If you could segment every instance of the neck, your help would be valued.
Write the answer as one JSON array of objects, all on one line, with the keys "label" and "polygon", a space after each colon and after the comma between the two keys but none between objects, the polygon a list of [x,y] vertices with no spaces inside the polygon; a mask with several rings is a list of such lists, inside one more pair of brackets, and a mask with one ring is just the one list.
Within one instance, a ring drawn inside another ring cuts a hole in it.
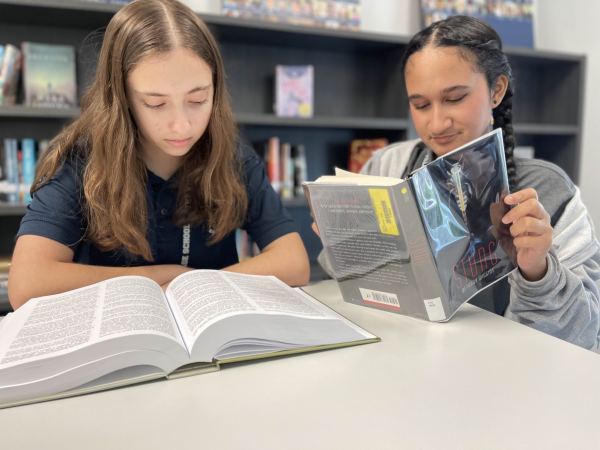
[{"label": "neck", "polygon": [[184,156],[173,156],[167,154],[146,140],[141,138],[138,146],[141,156],[149,170],[164,180],[170,179],[182,165],[184,160]]}]

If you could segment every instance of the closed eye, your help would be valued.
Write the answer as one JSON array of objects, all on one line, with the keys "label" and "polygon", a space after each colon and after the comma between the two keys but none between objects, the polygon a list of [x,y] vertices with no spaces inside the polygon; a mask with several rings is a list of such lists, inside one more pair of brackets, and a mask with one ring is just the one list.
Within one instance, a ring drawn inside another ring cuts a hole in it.
[{"label": "closed eye", "polygon": [[190,102],[193,104],[199,106],[204,104],[207,103],[208,99],[198,102]]},{"label": "closed eye", "polygon": [[165,105],[165,103],[160,104],[156,105],[151,105],[144,103],[144,107],[145,106],[151,109],[158,109]]},{"label": "closed eye", "polygon": [[415,109],[420,110],[425,108],[430,105],[428,104],[424,104],[426,105],[418,105],[420,106],[414,105]]},{"label": "closed eye", "polygon": [[448,102],[455,103],[457,103],[464,99],[467,95],[468,94],[464,94],[464,95],[456,99],[448,99]]}]

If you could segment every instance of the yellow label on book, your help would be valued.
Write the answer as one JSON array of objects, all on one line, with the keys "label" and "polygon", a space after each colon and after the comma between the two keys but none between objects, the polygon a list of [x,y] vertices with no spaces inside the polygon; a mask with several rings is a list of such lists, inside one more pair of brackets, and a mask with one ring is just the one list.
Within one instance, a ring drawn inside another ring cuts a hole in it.
[{"label": "yellow label on book", "polygon": [[379,225],[381,233],[392,235],[399,235],[398,229],[393,212],[390,199],[389,194],[387,189],[369,189],[370,194],[375,212]]}]

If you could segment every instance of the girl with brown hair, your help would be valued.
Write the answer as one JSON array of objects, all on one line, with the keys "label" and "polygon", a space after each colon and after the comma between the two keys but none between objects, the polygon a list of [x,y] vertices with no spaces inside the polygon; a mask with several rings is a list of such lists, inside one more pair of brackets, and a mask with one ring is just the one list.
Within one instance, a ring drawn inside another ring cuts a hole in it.
[{"label": "girl with brown hair", "polygon": [[[217,45],[209,30],[189,8],[174,0],[136,0],[120,10],[111,21],[106,31],[94,82],[83,98],[81,117],[55,138],[50,150],[40,163],[32,190],[33,198],[19,230],[9,280],[9,298],[15,309],[32,298],[67,291],[122,275],[144,275],[164,286],[185,271],[196,269],[222,269],[242,273],[276,276],[290,285],[304,285],[309,279],[309,264],[305,249],[292,220],[271,187],[262,163],[253,150],[239,143],[226,89],[223,65]],[[261,249],[261,255],[239,264],[235,242],[235,229],[245,228]]]}]

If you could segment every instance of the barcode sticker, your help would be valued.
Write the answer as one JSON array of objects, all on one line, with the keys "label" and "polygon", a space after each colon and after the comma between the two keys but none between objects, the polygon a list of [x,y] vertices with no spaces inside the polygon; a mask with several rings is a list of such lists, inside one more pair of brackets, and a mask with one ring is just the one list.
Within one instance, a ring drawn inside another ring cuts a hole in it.
[{"label": "barcode sticker", "polygon": [[398,298],[397,298],[396,294],[372,290],[361,288],[359,288],[364,302],[368,304],[385,307],[399,311],[401,310]]},{"label": "barcode sticker", "polygon": [[439,297],[434,299],[424,300],[424,302],[428,316],[429,320],[433,322],[441,321],[446,319],[446,317],[441,299]]}]

